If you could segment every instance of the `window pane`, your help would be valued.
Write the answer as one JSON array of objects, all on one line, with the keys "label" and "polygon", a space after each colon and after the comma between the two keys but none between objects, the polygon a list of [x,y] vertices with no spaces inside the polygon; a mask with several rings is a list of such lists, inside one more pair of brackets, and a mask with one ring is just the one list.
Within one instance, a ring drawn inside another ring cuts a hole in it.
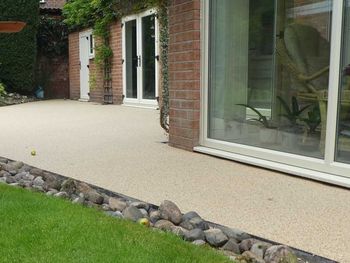
[{"label": "window pane", "polygon": [[138,65],[137,48],[137,41],[136,20],[132,20],[125,23],[125,39],[126,55],[125,59],[126,67],[126,98],[137,98],[137,69]]},{"label": "window pane", "polygon": [[208,134],[210,138],[309,156],[320,158],[324,157],[324,148],[329,72],[331,15],[332,1],[316,0],[258,0],[211,0],[210,5],[210,35],[209,118]]},{"label": "window pane", "polygon": [[345,8],[343,28],[343,40],[341,68],[342,68],[341,75],[341,81],[339,98],[338,107],[338,120],[336,148],[336,160],[340,162],[350,163],[350,8],[350,0],[345,1]]}]

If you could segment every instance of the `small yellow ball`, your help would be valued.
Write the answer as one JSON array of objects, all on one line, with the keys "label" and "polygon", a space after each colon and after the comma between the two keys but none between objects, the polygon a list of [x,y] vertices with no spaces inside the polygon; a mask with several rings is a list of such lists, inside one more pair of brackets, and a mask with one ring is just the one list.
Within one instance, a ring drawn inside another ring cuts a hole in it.
[{"label": "small yellow ball", "polygon": [[36,156],[36,151],[34,150],[32,150],[31,153],[32,156]]},{"label": "small yellow ball", "polygon": [[147,227],[151,226],[150,225],[150,223],[148,219],[146,218],[142,218],[138,220],[138,223]]}]

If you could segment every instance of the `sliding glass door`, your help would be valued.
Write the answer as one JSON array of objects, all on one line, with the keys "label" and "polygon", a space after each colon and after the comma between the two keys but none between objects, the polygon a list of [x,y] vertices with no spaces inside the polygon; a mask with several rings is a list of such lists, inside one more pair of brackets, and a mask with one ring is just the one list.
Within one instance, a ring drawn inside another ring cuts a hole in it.
[{"label": "sliding glass door", "polygon": [[203,109],[205,113],[202,135],[202,145],[244,155],[322,172],[348,176],[349,166],[342,165],[350,162],[350,1],[314,0],[303,1],[299,0],[208,0],[205,25],[208,30],[205,55],[207,59],[207,75]]}]

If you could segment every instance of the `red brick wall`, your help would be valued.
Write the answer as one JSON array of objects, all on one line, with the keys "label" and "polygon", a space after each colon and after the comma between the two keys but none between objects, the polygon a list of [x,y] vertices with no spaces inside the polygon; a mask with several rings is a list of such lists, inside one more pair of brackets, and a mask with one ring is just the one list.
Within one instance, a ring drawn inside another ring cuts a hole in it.
[{"label": "red brick wall", "polygon": [[80,75],[79,54],[79,32],[75,32],[70,34],[69,35],[69,76],[70,94],[70,98],[73,99],[79,99],[80,97]]},{"label": "red brick wall", "polygon": [[170,131],[169,133],[170,145],[188,150],[192,150],[194,146],[198,145],[199,139],[200,100],[200,0],[172,0],[170,5],[169,16],[170,44],[169,42],[169,65],[170,117]]},{"label": "red brick wall", "polygon": [[[117,22],[111,25],[111,31],[110,44],[113,50],[112,67],[112,77],[113,99],[113,104],[121,104],[123,91],[122,84],[122,63],[121,65],[122,57],[122,30],[120,22]],[[76,32],[69,35],[69,51],[70,63],[69,70],[71,78],[70,79],[70,99],[80,99],[80,81],[79,48],[79,32]],[[90,71],[90,81],[93,83],[90,87],[90,101],[101,103],[103,103],[104,96],[103,77],[103,71],[96,66],[92,58],[89,65]]]}]

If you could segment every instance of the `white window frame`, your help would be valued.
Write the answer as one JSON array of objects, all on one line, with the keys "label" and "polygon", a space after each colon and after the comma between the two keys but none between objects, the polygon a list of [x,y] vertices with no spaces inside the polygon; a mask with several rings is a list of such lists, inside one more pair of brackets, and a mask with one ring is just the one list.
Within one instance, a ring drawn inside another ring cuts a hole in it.
[{"label": "white window frame", "polygon": [[46,0],[40,0],[39,3],[46,3]]},{"label": "white window frame", "polygon": [[[125,61],[126,54],[125,27],[125,23],[132,20],[136,20],[137,26],[137,53],[141,55],[142,49],[142,42],[141,37],[142,29],[141,18],[150,15],[155,14],[155,56],[160,56],[159,51],[159,22],[156,13],[156,9],[149,9],[149,10],[139,13],[127,16],[122,18],[122,46],[123,68],[123,94],[124,98],[123,103],[124,105],[131,106],[153,108],[158,108],[158,104],[157,100],[143,99],[142,80],[142,73],[138,67],[138,75],[137,79],[138,81],[137,85],[138,89],[138,98],[126,98],[126,65]],[[155,97],[157,98],[159,95],[159,61],[156,61],[155,66]]]},{"label": "white window frame", "polygon": [[[95,39],[93,33],[93,31],[91,30],[88,31],[89,37],[88,35],[89,41],[89,59],[94,59],[95,57]],[[92,42],[91,44],[91,40],[92,38]],[[92,43],[92,47],[91,45]]]},{"label": "white window frame", "polygon": [[333,1],[332,18],[331,52],[330,59],[329,87],[327,121],[327,130],[325,147],[325,155],[324,159],[320,159],[293,154],[234,143],[208,138],[208,92],[209,84],[208,80],[209,72],[209,0],[201,0],[202,13],[201,34],[201,105],[200,128],[200,146],[194,148],[195,151],[222,157],[250,164],[280,171],[308,178],[322,181],[347,187],[350,187],[350,164],[339,163],[335,161],[335,151],[337,122],[338,100],[340,77],[340,69],[342,38],[343,14],[343,1]]}]

